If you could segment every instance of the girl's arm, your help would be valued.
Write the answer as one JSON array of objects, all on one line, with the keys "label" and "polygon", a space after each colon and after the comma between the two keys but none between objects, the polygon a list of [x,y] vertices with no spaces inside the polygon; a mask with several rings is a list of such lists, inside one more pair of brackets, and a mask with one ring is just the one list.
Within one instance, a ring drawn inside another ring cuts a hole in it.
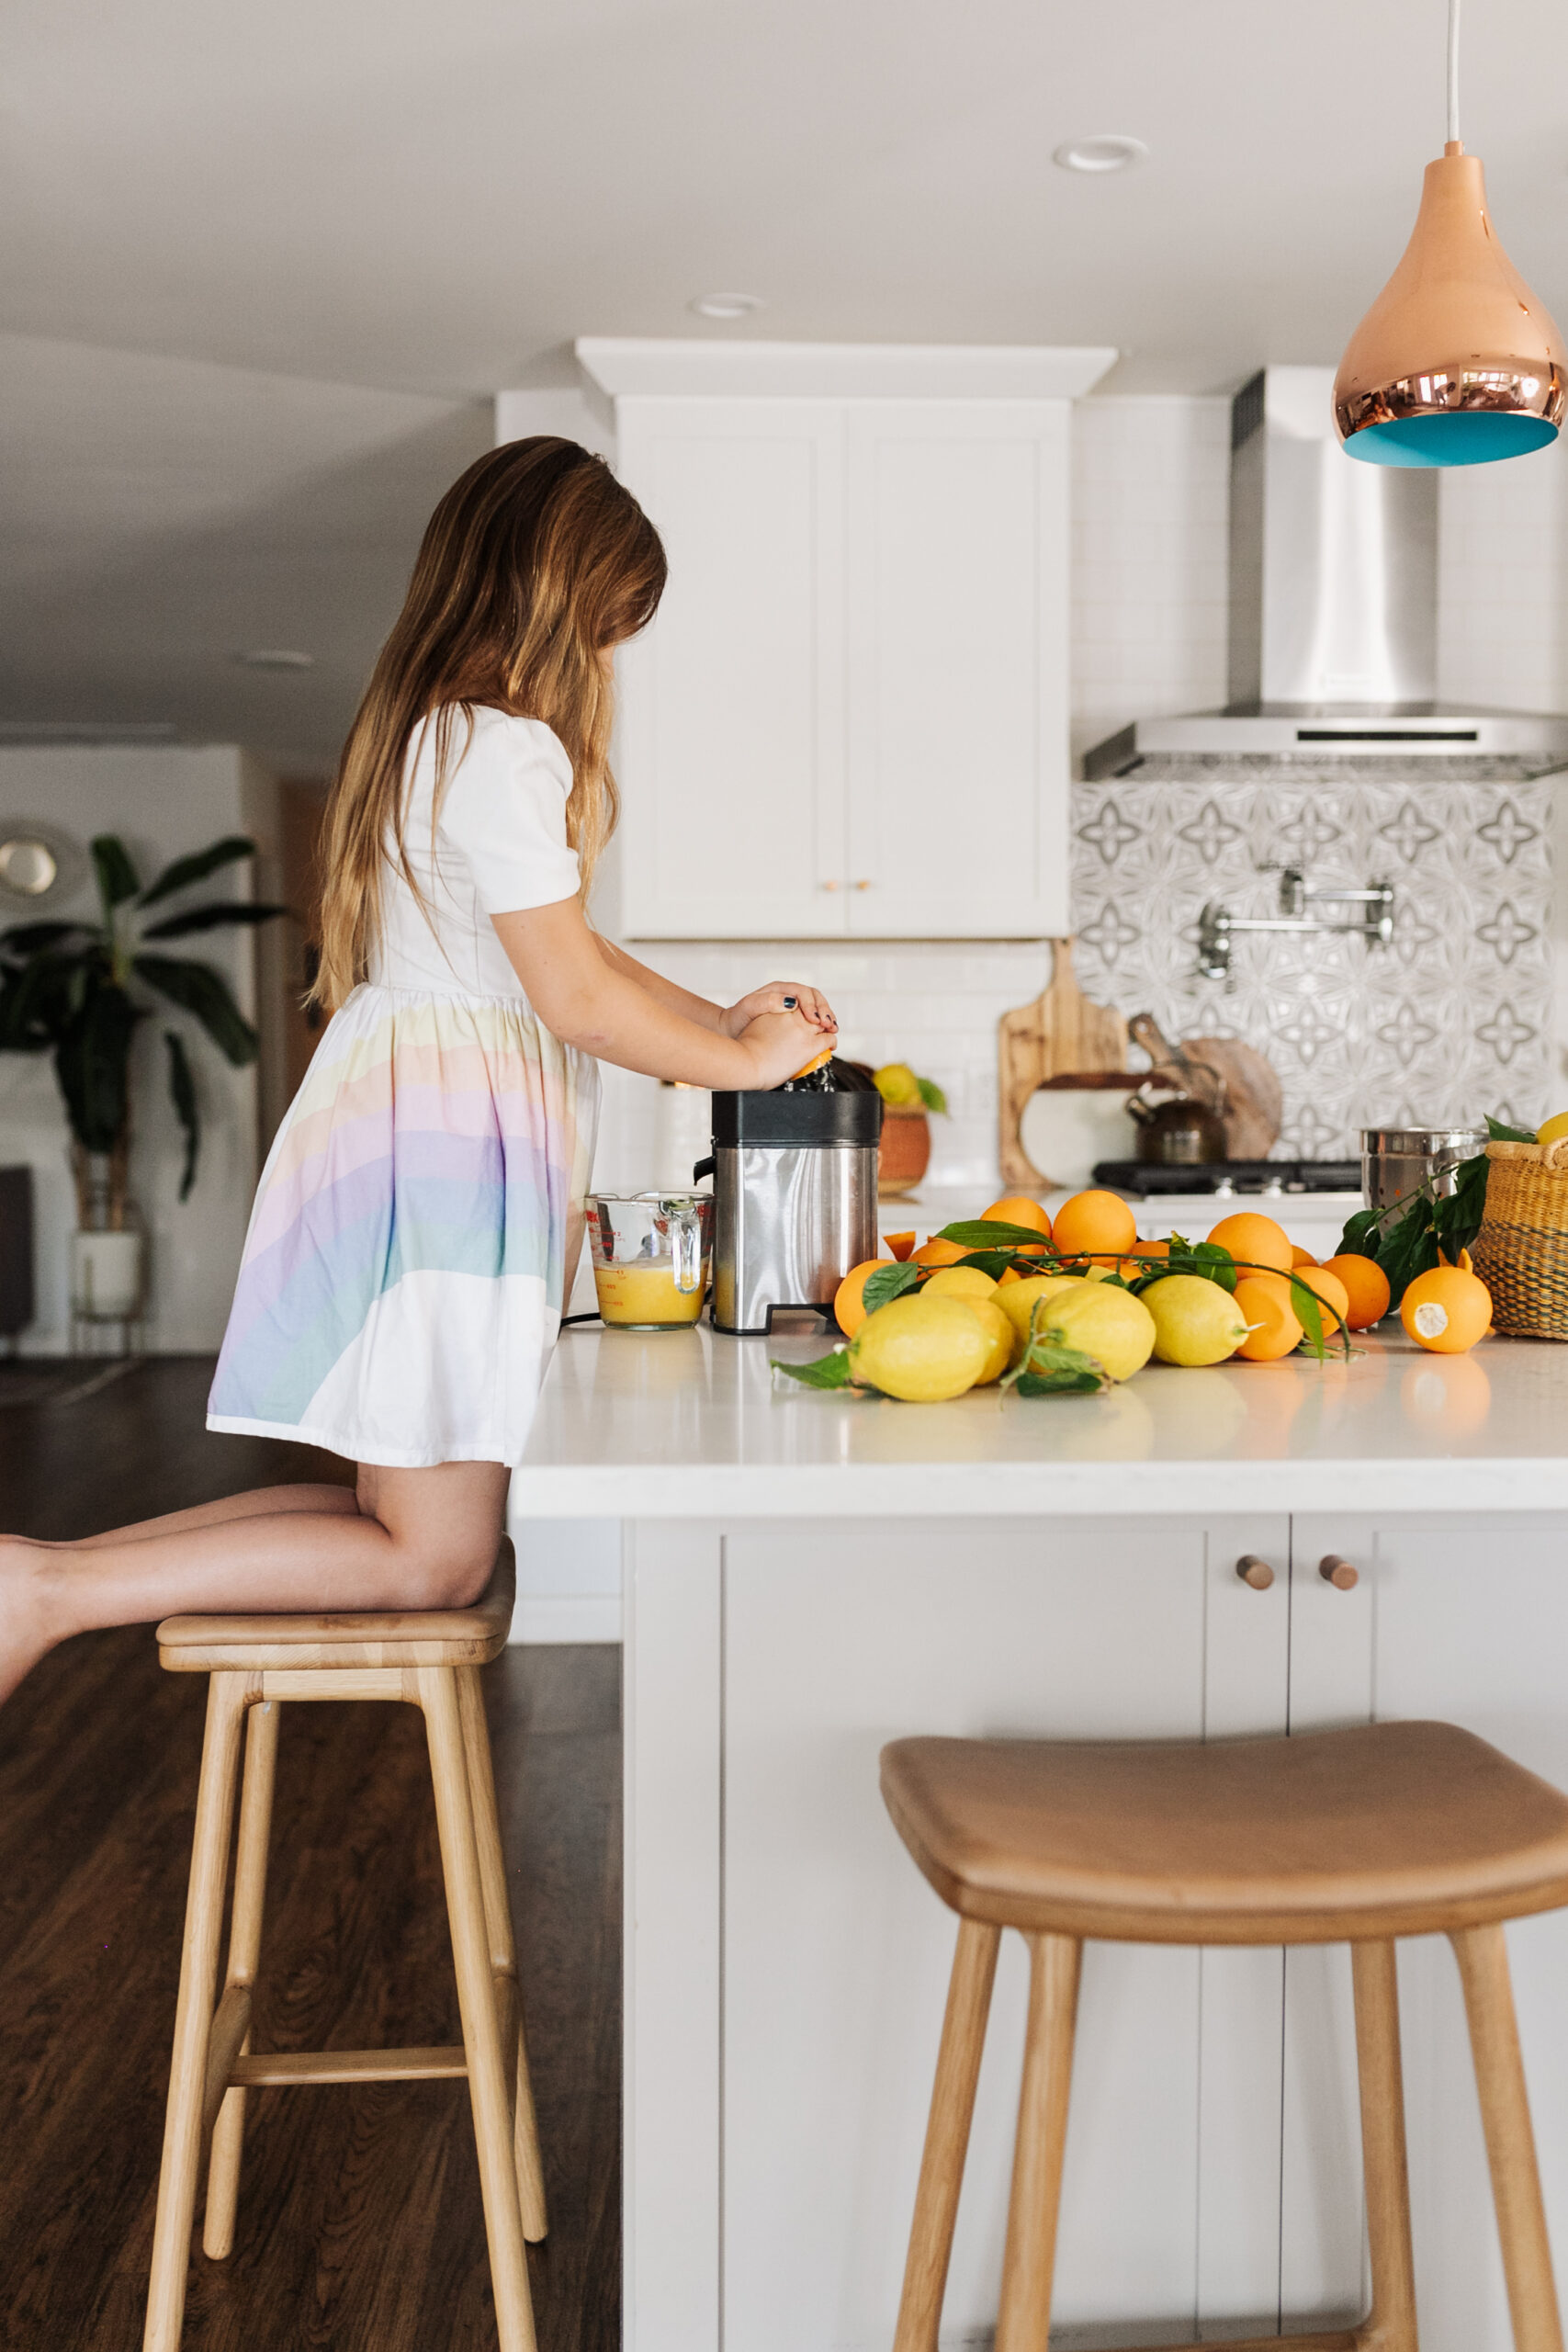
[{"label": "girl's arm", "polygon": [[786,1011],[785,997],[794,997],[796,1006],[820,1033],[836,1033],[837,1024],[830,1007],[820,992],[805,984],[782,981],[769,984],[726,1009],[682,988],[595,934],[599,950],[612,967],[624,971],[658,1001],[725,1035],[738,1038],[750,1021],[763,1013]]},{"label": "girl's arm", "polygon": [[[698,1020],[641,984],[617,961],[604,956],[575,898],[542,907],[491,916],[494,928],[535,1012],[554,1036],[601,1059],[649,1075],[716,1089],[771,1089],[783,1083],[821,1051],[821,1031],[800,1012],[766,1011],[750,1020],[737,1037]],[[694,1005],[705,1003],[676,989],[673,996]]]}]

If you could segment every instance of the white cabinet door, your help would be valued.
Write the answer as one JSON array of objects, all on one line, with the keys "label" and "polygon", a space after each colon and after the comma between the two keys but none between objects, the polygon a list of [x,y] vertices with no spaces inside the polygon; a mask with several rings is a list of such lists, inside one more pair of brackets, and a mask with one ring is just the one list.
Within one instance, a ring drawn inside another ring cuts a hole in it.
[{"label": "white cabinet door", "polygon": [[[1568,1788],[1568,1524],[1557,1518],[1403,1518],[1385,1521],[1326,1515],[1293,1522],[1291,1718],[1292,1732],[1333,1723],[1438,1717],[1467,1726],[1558,1786]],[[1512,2346],[1457,1971],[1446,1939],[1421,1938],[1401,1946],[1400,1986],[1418,2316],[1424,2352],[1509,2352]],[[1283,2309],[1286,2321],[1327,2325],[1364,2311],[1360,2178],[1348,1958],[1342,1950],[1290,1954],[1286,2007]],[[1568,1913],[1511,1926],[1507,1939],[1558,2278],[1568,2285]],[[1348,1594],[1322,1581],[1318,1562],[1330,1551],[1352,1560],[1361,1581]]]},{"label": "white cabinet door", "polygon": [[[739,1526],[725,1536],[722,1849],[723,2346],[730,2352],[884,2352],[891,2339],[955,1926],[899,1843],[877,1794],[878,1748],[899,1734],[1184,1736],[1283,1730],[1287,1665],[1285,1521],[1164,1524],[1148,1521],[892,1524],[867,1534],[843,1523]],[[1255,2335],[1278,2311],[1280,1956],[1092,1944],[1086,1956],[1055,2296],[1057,2324]],[[1005,1937],[947,2300],[943,2344],[980,2343],[994,2322],[1022,2041],[1025,1971],[1021,1939]],[[1270,1552],[1281,1573],[1271,1591],[1251,1591],[1235,1575],[1241,1551]]]},{"label": "white cabinet door", "polygon": [[860,936],[1056,936],[1067,932],[1068,747],[1067,613],[1069,410],[1066,402],[861,402],[848,411],[850,929]]},{"label": "white cabinet door", "polygon": [[636,399],[618,404],[619,471],[661,532],[670,560],[669,586],[652,628],[618,656],[622,718],[616,752],[626,789],[620,854],[621,928],[628,937],[805,937],[844,932],[842,437],[840,406],[824,401]]}]

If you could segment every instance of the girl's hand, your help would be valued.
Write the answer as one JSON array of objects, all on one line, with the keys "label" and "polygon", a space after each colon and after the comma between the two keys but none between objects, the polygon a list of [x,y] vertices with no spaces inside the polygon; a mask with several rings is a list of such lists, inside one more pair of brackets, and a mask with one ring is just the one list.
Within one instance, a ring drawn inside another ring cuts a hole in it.
[{"label": "girl's hand", "polygon": [[820,1028],[799,1011],[768,1011],[752,1019],[746,1026],[739,1042],[751,1056],[756,1074],[750,1082],[755,1090],[773,1090],[791,1079],[823,1049]]},{"label": "girl's hand", "polygon": [[820,992],[801,983],[775,982],[753,991],[722,1012],[719,1026],[725,1035],[738,1039],[751,1023],[762,1015],[797,1011],[818,1032],[818,1051],[826,1035],[836,1035],[838,1025],[831,1008]]}]

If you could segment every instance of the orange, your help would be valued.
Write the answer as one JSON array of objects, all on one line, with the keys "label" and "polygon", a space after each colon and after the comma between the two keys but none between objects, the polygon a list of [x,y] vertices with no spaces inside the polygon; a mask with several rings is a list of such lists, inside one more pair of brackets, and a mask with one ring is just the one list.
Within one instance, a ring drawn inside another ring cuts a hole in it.
[{"label": "orange", "polygon": [[1040,1233],[1043,1238],[1041,1246],[1021,1245],[1019,1254],[1033,1258],[1044,1256],[1044,1243],[1051,1238],[1052,1227],[1047,1213],[1038,1202],[1028,1196],[1003,1196],[982,1213],[982,1221],[998,1221],[1028,1227]]},{"label": "orange", "polygon": [[885,1234],[882,1238],[896,1261],[903,1261],[908,1259],[915,1247],[916,1236],[914,1229],[893,1234]]},{"label": "orange", "polygon": [[1023,1278],[1015,1266],[1007,1266],[998,1279],[998,1287],[1021,1282]]},{"label": "orange", "polygon": [[1303,1266],[1317,1266],[1320,1262],[1312,1254],[1300,1245],[1292,1243],[1292,1265],[1298,1268]]},{"label": "orange", "polygon": [[1417,1276],[1405,1289],[1399,1312],[1406,1333],[1422,1347],[1439,1353],[1463,1353],[1485,1335],[1492,1319],[1491,1294],[1464,1262],[1460,1267],[1440,1266]]},{"label": "orange", "polygon": [[1071,1196],[1058,1210],[1050,1228],[1055,1248],[1065,1259],[1096,1252],[1119,1257],[1132,1249],[1136,1242],[1136,1220],[1131,1206],[1120,1195],[1104,1190],[1089,1190]]},{"label": "orange", "polygon": [[1388,1311],[1391,1293],[1387,1277],[1373,1260],[1352,1253],[1337,1254],[1324,1262],[1324,1270],[1334,1273],[1345,1287],[1348,1301],[1348,1326],[1352,1331],[1367,1329],[1380,1321]]},{"label": "orange", "polygon": [[1134,1254],[1139,1258],[1168,1260],[1170,1252],[1169,1238],[1148,1240],[1139,1238],[1134,1243]]},{"label": "orange", "polygon": [[874,1271],[891,1262],[884,1258],[858,1263],[843,1279],[836,1291],[833,1310],[838,1326],[846,1338],[852,1338],[866,1319],[867,1311],[863,1304],[863,1290],[865,1283]]},{"label": "orange", "polygon": [[1228,1250],[1238,1264],[1289,1272],[1292,1266],[1293,1246],[1280,1227],[1271,1218],[1256,1212],[1238,1212],[1224,1217],[1211,1231],[1206,1238]]},{"label": "orange", "polygon": [[1264,1276],[1239,1278],[1234,1298],[1250,1330],[1236,1352],[1241,1359],[1252,1362],[1272,1362],[1292,1352],[1302,1342],[1303,1329],[1291,1303],[1286,1283],[1273,1277]]},{"label": "orange", "polygon": [[833,1057],[837,1047],[835,1043],[825,1047],[793,1075],[795,1081],[824,1067]]},{"label": "orange", "polygon": [[1346,1286],[1337,1275],[1325,1268],[1314,1266],[1296,1269],[1297,1279],[1317,1296],[1322,1311],[1321,1318],[1325,1339],[1334,1337],[1349,1316],[1349,1300]]},{"label": "orange", "polygon": [[919,1266],[932,1268],[955,1264],[972,1253],[961,1245],[933,1236],[911,1254],[910,1262]]}]

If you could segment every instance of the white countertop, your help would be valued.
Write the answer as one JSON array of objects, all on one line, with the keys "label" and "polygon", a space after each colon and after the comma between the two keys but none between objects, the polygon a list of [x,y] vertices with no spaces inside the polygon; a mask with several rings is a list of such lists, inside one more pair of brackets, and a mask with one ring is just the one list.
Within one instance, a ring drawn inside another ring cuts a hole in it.
[{"label": "white countertop", "polygon": [[1440,1357],[1415,1349],[1394,1324],[1390,1336],[1365,1335],[1353,1360],[1179,1369],[1156,1364],[1105,1396],[1024,1398],[984,1388],[948,1404],[921,1406],[800,1387],[770,1372],[769,1357],[808,1361],[830,1344],[826,1338],[728,1339],[704,1328],[652,1334],[569,1328],[555,1351],[525,1458],[513,1481],[513,1513],[525,1518],[878,1516],[1190,1513],[1306,1510],[1525,1511],[1568,1510],[1568,1345],[1490,1339],[1467,1356]]}]

